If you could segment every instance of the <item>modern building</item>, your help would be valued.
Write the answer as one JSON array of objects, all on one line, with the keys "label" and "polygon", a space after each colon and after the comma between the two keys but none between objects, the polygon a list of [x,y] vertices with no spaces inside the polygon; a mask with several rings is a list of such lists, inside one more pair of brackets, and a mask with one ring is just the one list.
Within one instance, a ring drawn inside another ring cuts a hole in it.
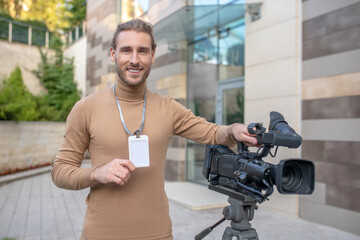
[{"label": "modern building", "polygon": [[[146,85],[150,90],[170,96],[189,108],[196,114],[219,124],[262,122],[266,128],[269,123],[269,111],[280,111],[287,121],[304,139],[301,150],[280,148],[275,158],[267,157],[265,161],[276,163],[285,158],[304,158],[314,161],[316,168],[316,183],[314,195],[308,196],[282,195],[274,193],[264,205],[288,214],[335,227],[347,231],[359,234],[360,210],[360,158],[356,151],[360,145],[360,0],[339,1],[335,0],[256,0],[129,0],[125,1],[107,0],[87,0],[86,95],[114,85],[115,79],[115,68],[110,59],[110,43],[117,23],[133,18],[142,18],[154,24],[157,47],[154,64]],[[202,184],[207,183],[201,173],[204,156],[204,146],[179,137],[173,137],[167,153],[166,181],[189,181]]]}]

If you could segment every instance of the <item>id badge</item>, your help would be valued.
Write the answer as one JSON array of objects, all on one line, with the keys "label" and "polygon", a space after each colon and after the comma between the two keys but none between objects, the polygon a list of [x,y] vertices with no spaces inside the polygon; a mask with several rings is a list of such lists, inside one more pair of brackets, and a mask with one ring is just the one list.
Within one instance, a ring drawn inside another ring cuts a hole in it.
[{"label": "id badge", "polygon": [[132,161],[136,168],[137,167],[149,167],[150,165],[149,152],[149,145],[148,136],[146,135],[140,135],[139,139],[135,136],[131,136],[128,138],[129,152],[129,160]]}]

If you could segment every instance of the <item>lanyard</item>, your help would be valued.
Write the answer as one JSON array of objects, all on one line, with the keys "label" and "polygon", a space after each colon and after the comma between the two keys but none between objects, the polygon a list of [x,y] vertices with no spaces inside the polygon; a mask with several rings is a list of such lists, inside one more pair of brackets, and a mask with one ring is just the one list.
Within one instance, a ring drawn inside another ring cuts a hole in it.
[{"label": "lanyard", "polygon": [[123,126],[127,133],[131,136],[136,135],[137,138],[141,136],[140,135],[142,132],[144,124],[145,118],[146,100],[146,88],[145,91],[144,96],[144,100],[142,116],[141,124],[140,129],[137,129],[133,135],[129,130],[128,130],[124,121],[123,115],[122,113],[120,104],[116,96],[115,91],[115,85],[114,83],[113,91],[117,104],[120,116],[122,123]]}]

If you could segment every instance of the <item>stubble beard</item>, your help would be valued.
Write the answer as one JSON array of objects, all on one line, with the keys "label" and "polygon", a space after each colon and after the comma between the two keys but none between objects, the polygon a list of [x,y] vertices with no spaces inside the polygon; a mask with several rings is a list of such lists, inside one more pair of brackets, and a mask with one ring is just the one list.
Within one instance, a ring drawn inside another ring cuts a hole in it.
[{"label": "stubble beard", "polygon": [[[124,71],[118,66],[117,61],[115,58],[115,62],[116,68],[117,76],[122,82],[131,87],[136,87],[144,83],[149,75],[151,67],[145,71],[143,70],[141,70],[145,72],[140,80],[140,81],[133,82],[127,79],[125,73],[127,70]],[[133,66],[131,67],[139,67],[137,66],[131,65]]]}]

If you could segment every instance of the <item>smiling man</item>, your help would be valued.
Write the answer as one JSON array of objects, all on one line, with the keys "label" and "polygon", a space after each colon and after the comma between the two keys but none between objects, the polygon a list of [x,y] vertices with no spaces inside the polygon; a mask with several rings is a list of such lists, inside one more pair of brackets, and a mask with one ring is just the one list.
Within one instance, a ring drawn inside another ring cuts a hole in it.
[{"label": "smiling man", "polygon": [[[194,116],[192,112],[171,98],[154,93],[146,89],[146,81],[154,61],[156,48],[150,24],[141,20],[134,20],[119,25],[114,35],[110,50],[112,60],[116,66],[116,82],[113,87],[90,95],[77,102],[68,117],[63,143],[53,165],[52,174],[53,181],[58,187],[76,190],[90,187],[90,192],[87,198],[87,209],[81,239],[114,239],[129,240],[133,239],[150,240],[173,240],[167,197],[164,188],[164,173],[167,148],[172,135],[178,135],[205,144],[218,144],[232,147],[239,140],[250,146],[256,145],[256,139],[249,134],[246,125],[238,123],[228,126],[219,126],[208,122],[202,118]],[[88,149],[91,156],[92,168],[80,168],[84,153]]]},{"label": "smiling man", "polygon": [[[144,32],[130,31],[125,31],[118,35],[115,42],[113,41],[110,51],[111,51],[111,59],[116,65],[117,80],[120,80],[126,84],[130,86],[137,86],[143,84],[147,78],[150,72],[151,66],[154,61],[155,51],[156,45],[152,42],[154,41],[150,36],[150,35]],[[117,47],[116,42],[118,42]]]}]

